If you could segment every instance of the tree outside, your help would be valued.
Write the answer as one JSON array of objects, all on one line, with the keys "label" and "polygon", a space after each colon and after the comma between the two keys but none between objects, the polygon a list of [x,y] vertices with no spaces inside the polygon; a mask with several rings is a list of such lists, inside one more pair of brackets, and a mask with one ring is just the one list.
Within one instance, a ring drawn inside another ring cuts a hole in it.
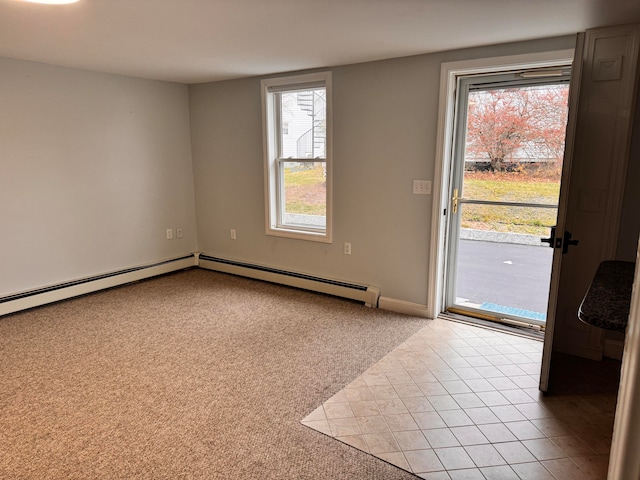
[{"label": "tree outside", "polygon": [[[470,92],[468,102],[464,181],[462,194],[466,198],[503,202],[513,202],[554,205],[558,203],[568,108],[569,85],[565,84],[547,85],[481,90]],[[550,227],[555,224],[556,210],[539,207],[527,207],[463,205],[461,223],[463,228],[527,234],[539,236],[548,236]]]}]

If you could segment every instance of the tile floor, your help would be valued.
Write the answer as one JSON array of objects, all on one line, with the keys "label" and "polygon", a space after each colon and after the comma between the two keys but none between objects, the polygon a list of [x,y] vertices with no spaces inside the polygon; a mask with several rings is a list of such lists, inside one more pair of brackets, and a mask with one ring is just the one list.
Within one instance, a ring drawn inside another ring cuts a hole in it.
[{"label": "tile floor", "polygon": [[616,399],[616,393],[542,395],[538,390],[542,345],[540,341],[437,318],[386,356],[305,418],[303,424],[408,471],[423,479],[436,480],[514,479],[527,480],[606,479]]}]

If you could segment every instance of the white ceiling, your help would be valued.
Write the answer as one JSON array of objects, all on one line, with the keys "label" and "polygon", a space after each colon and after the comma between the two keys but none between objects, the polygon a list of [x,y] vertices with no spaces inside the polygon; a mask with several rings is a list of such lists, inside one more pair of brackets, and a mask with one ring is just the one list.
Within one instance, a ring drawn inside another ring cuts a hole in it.
[{"label": "white ceiling", "polygon": [[77,68],[186,83],[195,83],[319,67],[332,66],[453,49],[576,33],[592,27],[640,21],[640,0],[82,0],[76,4],[56,6],[34,4],[19,0],[0,0],[0,56],[36,61]]}]

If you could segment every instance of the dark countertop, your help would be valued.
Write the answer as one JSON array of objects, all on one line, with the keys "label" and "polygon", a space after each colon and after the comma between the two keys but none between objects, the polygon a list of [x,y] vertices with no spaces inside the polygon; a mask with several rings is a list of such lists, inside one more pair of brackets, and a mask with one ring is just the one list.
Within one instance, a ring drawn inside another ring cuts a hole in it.
[{"label": "dark countertop", "polygon": [[604,261],[600,265],[588,290],[578,310],[578,318],[586,323],[600,328],[624,332],[628,321],[635,267],[635,262],[613,261]]}]

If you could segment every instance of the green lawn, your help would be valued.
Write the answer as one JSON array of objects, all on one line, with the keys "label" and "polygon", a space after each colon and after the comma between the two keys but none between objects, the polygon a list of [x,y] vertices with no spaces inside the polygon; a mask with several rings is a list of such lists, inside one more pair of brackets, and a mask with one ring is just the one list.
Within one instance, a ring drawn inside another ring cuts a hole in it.
[{"label": "green lawn", "polygon": [[[463,205],[461,223],[463,228],[530,234],[540,236],[549,236],[549,227],[555,225],[557,209],[474,205]],[[559,196],[559,183],[527,180],[516,176],[514,181],[502,179],[498,180],[465,178],[463,197],[473,199],[530,203],[556,204]]]},{"label": "green lawn", "polygon": [[[554,209],[471,205],[462,204],[461,224],[463,228],[530,234],[540,236],[549,236],[549,227],[554,226],[557,213]],[[513,180],[509,179],[509,175],[502,174],[491,180],[491,175],[484,174],[481,178],[473,178],[472,174],[465,177],[463,197],[475,199],[529,203],[556,204],[559,194],[559,182],[539,181],[518,175],[513,175]],[[321,163],[312,168],[286,168],[285,175],[286,209],[287,213],[295,213],[315,215],[326,215],[326,186]]]}]

